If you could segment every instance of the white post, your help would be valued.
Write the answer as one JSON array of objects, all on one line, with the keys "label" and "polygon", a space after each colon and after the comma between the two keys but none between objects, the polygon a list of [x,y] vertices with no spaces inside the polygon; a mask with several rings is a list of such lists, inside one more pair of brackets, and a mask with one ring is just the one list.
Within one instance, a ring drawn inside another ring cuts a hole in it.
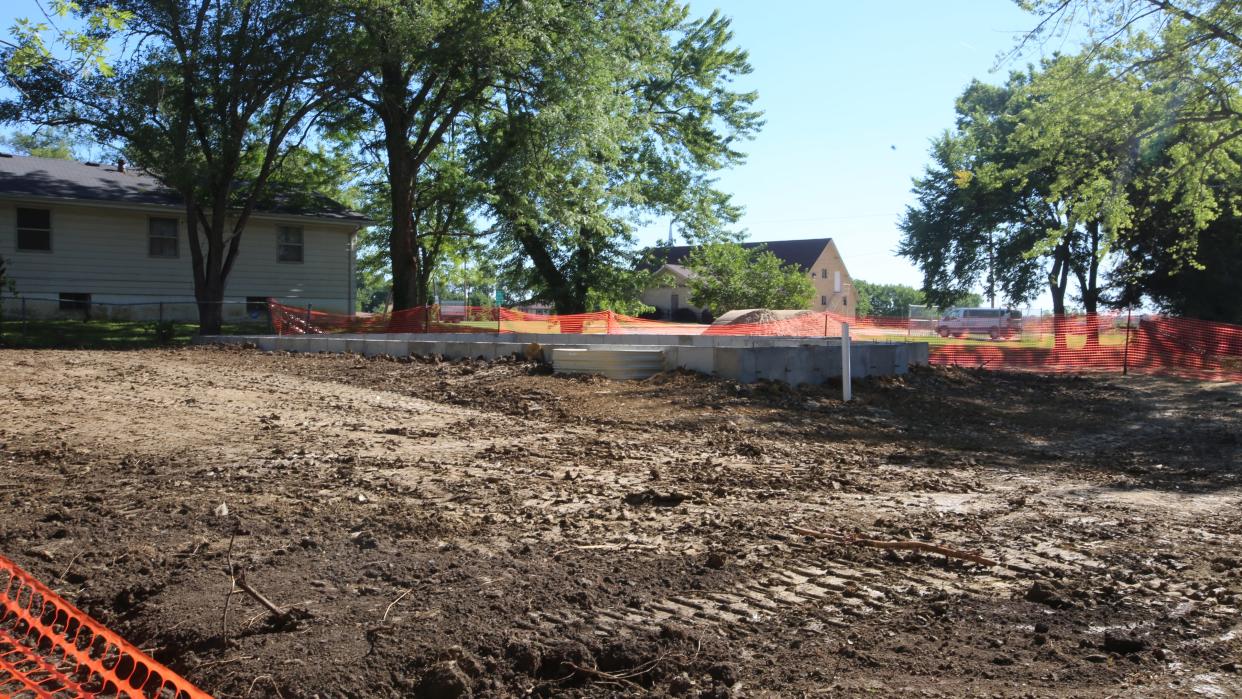
[{"label": "white post", "polygon": [[849,324],[844,321],[841,325],[842,388],[843,394],[843,401],[849,402],[852,398],[851,345],[849,331]]}]

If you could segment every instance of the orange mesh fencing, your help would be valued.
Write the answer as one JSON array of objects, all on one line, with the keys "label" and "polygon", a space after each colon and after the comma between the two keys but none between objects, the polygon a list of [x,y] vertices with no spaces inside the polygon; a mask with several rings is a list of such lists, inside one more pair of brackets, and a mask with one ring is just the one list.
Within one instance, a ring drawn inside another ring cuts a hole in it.
[{"label": "orange mesh fencing", "polygon": [[1242,326],[1181,318],[1113,313],[1015,318],[1004,318],[996,325],[955,326],[945,320],[880,317],[849,317],[829,312],[810,312],[791,318],[760,323],[721,325],[674,323],[635,318],[608,311],[570,315],[544,315],[503,308],[468,307],[453,317],[443,317],[435,305],[382,314],[356,315],[331,314],[274,303],[270,301],[271,319],[277,334],[334,333],[503,333],[697,335],[814,338],[838,338],[843,322],[849,322],[852,339],[863,341],[928,342],[931,364],[1057,372],[1105,371],[1165,374],[1195,379],[1242,381]]},{"label": "orange mesh fencing", "polygon": [[0,696],[27,699],[68,699],[72,697],[113,697],[131,699],[211,699],[206,694],[82,612],[6,558],[0,555]]}]

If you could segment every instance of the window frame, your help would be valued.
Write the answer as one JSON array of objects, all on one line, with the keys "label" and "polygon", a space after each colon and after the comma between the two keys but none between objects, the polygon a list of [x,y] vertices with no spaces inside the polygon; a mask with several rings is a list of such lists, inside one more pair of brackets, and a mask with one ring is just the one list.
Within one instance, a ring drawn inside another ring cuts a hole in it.
[{"label": "window frame", "polygon": [[[55,227],[53,220],[53,210],[49,207],[26,206],[16,205],[14,209],[14,252],[33,253],[52,253],[54,249],[53,242],[53,231]],[[48,225],[46,230],[47,248],[30,248],[21,246],[21,230],[36,231],[44,230],[28,227],[19,226],[20,210],[47,211]]]},{"label": "window frame", "polygon": [[[304,264],[305,260],[305,228],[300,225],[282,225],[276,226],[276,256],[278,264]],[[295,229],[298,233],[299,241],[296,245],[299,251],[298,259],[294,260],[282,259],[282,250],[287,247],[294,247],[293,243],[282,242],[282,233]]]},{"label": "window frame", "polygon": [[[158,216],[148,216],[148,258],[157,259],[179,259],[180,245],[179,247],[180,229],[180,219],[176,217]],[[151,244],[156,239],[164,241],[171,239],[173,242],[173,255],[157,255],[152,253]],[[172,221],[174,225],[172,236],[155,236],[153,225],[155,221]]]}]

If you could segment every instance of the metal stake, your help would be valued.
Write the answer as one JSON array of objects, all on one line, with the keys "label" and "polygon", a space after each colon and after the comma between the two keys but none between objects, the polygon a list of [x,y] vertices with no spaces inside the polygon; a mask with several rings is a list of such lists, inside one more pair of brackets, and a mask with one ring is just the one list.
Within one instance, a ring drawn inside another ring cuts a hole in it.
[{"label": "metal stake", "polygon": [[852,400],[852,379],[851,356],[851,346],[848,323],[844,322],[841,325],[841,346],[842,368],[842,389],[843,401],[848,402]]}]

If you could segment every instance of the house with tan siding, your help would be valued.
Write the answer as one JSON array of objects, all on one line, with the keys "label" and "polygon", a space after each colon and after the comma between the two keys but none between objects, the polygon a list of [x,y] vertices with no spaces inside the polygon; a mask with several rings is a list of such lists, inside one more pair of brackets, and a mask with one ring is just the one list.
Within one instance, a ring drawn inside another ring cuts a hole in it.
[{"label": "house with tan siding", "polygon": [[[48,315],[95,307],[124,317],[153,318],[161,304],[165,318],[195,319],[193,277],[184,208],[178,196],[144,172],[125,167],[123,161],[113,164],[87,163],[53,159],[0,155],[0,255],[5,259],[19,299],[27,299],[31,314]],[[243,233],[238,256],[226,283],[226,318],[241,318],[261,307],[263,299],[274,297],[290,304],[343,313],[355,308],[354,251],[356,232],[373,222],[329,199],[313,195],[273,197],[273,203],[255,212]],[[13,298],[5,303],[12,314]]]},{"label": "house with tan siding", "polygon": [[[742,247],[750,249],[760,246],[771,252],[786,265],[795,265],[809,275],[816,290],[808,309],[814,311],[827,311],[843,315],[854,315],[857,305],[858,295],[841,255],[831,238],[741,243]],[[655,276],[656,284],[644,291],[641,298],[644,303],[658,309],[663,318],[669,318],[680,309],[687,309],[701,315],[702,309],[691,305],[689,281],[694,273],[683,265],[693,248],[689,246],[672,246],[654,249],[659,267]]]}]

